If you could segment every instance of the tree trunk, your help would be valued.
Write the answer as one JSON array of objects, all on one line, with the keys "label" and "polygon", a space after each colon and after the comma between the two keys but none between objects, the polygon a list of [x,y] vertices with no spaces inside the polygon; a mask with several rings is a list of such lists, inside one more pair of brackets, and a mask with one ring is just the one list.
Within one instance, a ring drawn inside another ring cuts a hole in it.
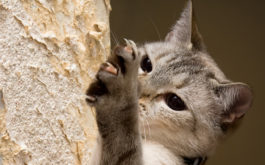
[{"label": "tree trunk", "polygon": [[85,104],[85,91],[95,74],[99,65],[108,55],[110,51],[109,26],[109,15],[110,7],[109,0],[0,0],[0,164],[87,164],[90,157],[97,133],[93,110]]}]

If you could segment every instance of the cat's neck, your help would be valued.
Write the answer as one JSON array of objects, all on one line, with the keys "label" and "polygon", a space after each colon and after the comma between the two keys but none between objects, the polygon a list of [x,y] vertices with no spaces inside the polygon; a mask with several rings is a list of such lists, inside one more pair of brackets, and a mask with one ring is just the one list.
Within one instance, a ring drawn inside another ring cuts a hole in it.
[{"label": "cat's neck", "polygon": [[147,141],[143,141],[142,148],[143,146],[143,156],[144,164],[163,164],[172,165],[181,164],[182,161],[179,157],[174,154],[169,150],[162,145],[155,142]]},{"label": "cat's neck", "polygon": [[203,165],[207,161],[207,157],[206,156],[186,157],[175,153],[171,150],[165,147],[161,144],[155,142],[149,141],[144,141],[142,145],[143,149],[143,158],[144,164],[164,164],[171,165],[182,164],[183,162],[189,164]]},{"label": "cat's neck", "polygon": [[[150,156],[154,155],[156,161],[167,161],[160,164],[170,164],[170,162],[182,162],[186,159],[194,160],[199,159],[197,160],[201,162],[207,158],[208,156],[212,154],[218,143],[221,139],[218,138],[209,133],[206,128],[202,129],[202,127],[198,132],[196,131],[191,134],[185,133],[185,131],[181,133],[181,136],[176,134],[176,132],[168,130],[165,128],[157,129],[160,128],[156,123],[149,120],[148,125],[141,123],[141,129],[143,149],[144,160],[149,160],[145,158],[150,158]],[[168,157],[165,159],[162,157]],[[150,162],[146,164],[152,164]],[[180,128],[179,130],[181,132]]]}]

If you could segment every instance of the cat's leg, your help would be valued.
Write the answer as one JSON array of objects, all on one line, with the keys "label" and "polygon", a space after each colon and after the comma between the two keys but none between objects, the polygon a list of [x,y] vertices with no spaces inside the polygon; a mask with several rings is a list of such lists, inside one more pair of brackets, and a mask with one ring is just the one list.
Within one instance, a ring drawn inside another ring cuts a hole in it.
[{"label": "cat's leg", "polygon": [[114,164],[131,165],[142,165],[142,154],[140,134],[138,122],[138,103],[139,87],[137,77],[140,58],[138,55],[136,47],[134,43],[130,41],[128,41],[125,47],[120,46],[115,48],[112,55],[107,61],[108,62],[102,64],[97,74],[97,80],[93,83],[92,83],[87,91],[87,102],[96,108],[96,118],[100,136],[100,144],[99,145],[101,149],[100,161],[100,165],[110,165]]}]

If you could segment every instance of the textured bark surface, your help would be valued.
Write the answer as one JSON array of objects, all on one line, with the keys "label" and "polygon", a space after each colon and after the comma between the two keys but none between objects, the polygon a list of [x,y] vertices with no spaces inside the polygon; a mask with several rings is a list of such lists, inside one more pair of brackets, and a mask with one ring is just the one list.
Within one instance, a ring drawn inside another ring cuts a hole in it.
[{"label": "textured bark surface", "polygon": [[85,91],[94,76],[99,64],[106,58],[110,51],[109,28],[109,17],[110,5],[108,0],[60,0],[56,1],[46,0],[0,0],[0,164],[87,164],[89,159],[97,132],[93,112],[85,103]]}]

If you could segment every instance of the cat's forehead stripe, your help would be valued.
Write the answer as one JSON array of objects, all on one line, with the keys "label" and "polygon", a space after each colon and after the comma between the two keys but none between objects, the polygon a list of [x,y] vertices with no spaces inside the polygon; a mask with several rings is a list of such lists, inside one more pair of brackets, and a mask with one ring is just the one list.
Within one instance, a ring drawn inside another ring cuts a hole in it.
[{"label": "cat's forehead stripe", "polygon": [[178,89],[182,88],[186,86],[188,86],[188,85],[190,81],[190,77],[189,79],[188,75],[184,74],[180,74],[178,77],[179,81],[178,80],[176,85],[175,83],[175,87]]},{"label": "cat's forehead stripe", "polygon": [[194,59],[183,59],[179,61],[174,61],[171,63],[169,63],[168,67],[175,73],[173,74],[183,73],[187,73],[191,75],[193,74],[200,73],[204,68],[202,64],[196,60]]},{"label": "cat's forehead stripe", "polygon": [[[165,51],[160,53],[156,55],[155,60],[158,61],[169,56],[169,58],[172,57],[178,57],[177,53],[175,52],[170,51],[172,50],[167,50]],[[167,59],[166,61],[168,61]]]},{"label": "cat's forehead stripe", "polygon": [[166,53],[162,53],[155,57],[155,61],[157,61],[162,58],[168,55],[168,52],[164,52]]}]

